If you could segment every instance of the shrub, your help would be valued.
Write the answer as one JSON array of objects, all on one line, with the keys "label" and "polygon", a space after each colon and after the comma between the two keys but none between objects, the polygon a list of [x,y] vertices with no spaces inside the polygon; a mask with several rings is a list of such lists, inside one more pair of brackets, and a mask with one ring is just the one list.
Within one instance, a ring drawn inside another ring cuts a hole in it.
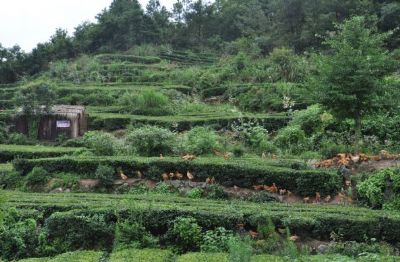
[{"label": "shrub", "polygon": [[168,97],[161,93],[153,90],[146,90],[135,96],[128,96],[129,99],[125,99],[125,105],[129,107],[129,111],[136,114],[147,115],[159,116],[171,114],[172,110],[170,106],[170,101]]},{"label": "shrub", "polygon": [[233,155],[236,157],[242,157],[245,153],[245,148],[241,145],[235,145],[232,150]]},{"label": "shrub", "polygon": [[293,120],[289,123],[292,125],[299,125],[304,132],[309,136],[314,133],[323,131],[325,127],[333,122],[333,116],[327,113],[324,113],[319,105],[313,105],[304,110],[298,111],[294,113]]},{"label": "shrub", "polygon": [[209,230],[204,234],[201,249],[202,252],[226,252],[230,249],[228,245],[229,241],[233,236],[233,232],[229,230],[227,230],[223,227],[219,227],[213,230]]},{"label": "shrub", "polygon": [[274,140],[275,145],[284,150],[286,150],[290,152],[291,153],[300,153],[307,149],[307,139],[305,133],[301,128],[302,127],[295,125],[297,126],[288,126],[280,130]]},{"label": "shrub", "polygon": [[199,249],[201,243],[202,235],[202,229],[197,223],[196,219],[189,217],[179,217],[173,220],[167,233],[168,240],[177,247],[180,252],[195,251]]},{"label": "shrub", "polygon": [[394,255],[394,250],[390,245],[382,243],[361,243],[353,241],[347,241],[343,242],[334,242],[328,246],[327,254],[339,254],[347,256],[356,258],[361,256],[362,254],[366,254],[371,253],[383,255]]},{"label": "shrub", "polygon": [[34,167],[30,173],[26,176],[25,181],[24,187],[29,190],[34,191],[39,191],[44,187],[48,180],[48,173],[44,168],[40,167]]},{"label": "shrub", "polygon": [[197,187],[192,189],[186,193],[186,196],[193,199],[198,199],[202,197],[204,193],[204,190],[201,188],[199,188]]},{"label": "shrub", "polygon": [[26,257],[32,257],[37,256],[38,238],[38,233],[39,231],[35,219],[26,219],[22,221],[15,221],[15,223],[7,223],[7,226],[0,227],[0,257],[7,260],[15,260],[20,259]]},{"label": "shrub", "polygon": [[133,261],[144,262],[148,261],[155,262],[165,262],[174,261],[174,257],[173,253],[169,250],[155,249],[127,249],[125,250],[114,251],[110,256],[109,262],[122,262]]},{"label": "shrub", "polygon": [[325,139],[320,142],[320,151],[322,156],[327,159],[331,158],[335,156],[340,153],[347,152],[349,148],[346,146],[342,144],[338,144],[328,139]]},{"label": "shrub", "polygon": [[99,131],[90,131],[86,133],[85,134],[83,138],[87,147],[88,147],[97,155],[113,155],[114,153],[115,138],[110,134]]},{"label": "shrub", "polygon": [[154,247],[158,241],[146,230],[146,228],[138,222],[130,221],[123,221],[116,224],[114,243],[114,249],[120,250],[129,247],[141,248],[150,247]]},{"label": "shrub", "polygon": [[72,212],[56,212],[47,218],[44,223],[42,242],[46,245],[48,245],[54,253],[60,253],[72,250],[81,249],[85,250],[104,249],[111,247],[114,236],[115,223],[113,221],[111,216],[100,212],[80,211]]},{"label": "shrub", "polygon": [[205,193],[206,193],[206,197],[210,199],[226,199],[228,198],[228,194],[225,192],[223,187],[217,184],[213,184],[206,188]]},{"label": "shrub", "polygon": [[170,131],[166,129],[154,126],[145,126],[140,128],[135,129],[129,133],[126,139],[127,144],[132,150],[142,156],[158,156],[161,154],[167,154],[171,153],[174,147],[175,141],[175,135]]},{"label": "shrub", "polygon": [[21,145],[30,145],[34,144],[35,140],[32,139],[27,137],[26,135],[18,133],[11,133],[8,137],[8,141],[6,141],[10,144]]},{"label": "shrub", "polygon": [[198,155],[213,153],[212,152],[217,146],[217,136],[214,131],[208,128],[204,127],[196,127],[186,133],[187,137],[186,147],[189,152]]},{"label": "shrub", "polygon": [[[387,184],[390,180],[399,181],[400,177],[399,173],[395,171],[390,169],[386,169],[373,174],[364,181],[359,183],[357,186],[358,194],[360,198],[366,200],[368,204],[374,207],[381,207],[385,200],[385,192],[384,192]],[[387,198],[392,196],[386,196]]]},{"label": "shrub", "polygon": [[96,170],[95,174],[95,178],[100,180],[100,185],[106,188],[109,188],[113,186],[114,177],[115,173],[115,170],[111,167],[107,165],[99,165]]},{"label": "shrub", "polygon": [[252,248],[250,244],[250,238],[245,238],[233,237],[228,241],[229,253],[229,261],[234,262],[249,262],[252,255]]}]

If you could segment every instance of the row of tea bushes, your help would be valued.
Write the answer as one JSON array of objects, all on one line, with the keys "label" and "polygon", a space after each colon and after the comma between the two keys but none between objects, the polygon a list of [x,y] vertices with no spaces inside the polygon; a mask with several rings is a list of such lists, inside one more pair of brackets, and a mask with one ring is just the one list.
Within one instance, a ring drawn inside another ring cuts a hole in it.
[{"label": "row of tea bushes", "polygon": [[337,173],[326,170],[308,168],[297,161],[265,161],[253,159],[240,159],[225,160],[222,158],[199,158],[193,161],[186,161],[177,157],[170,157],[162,159],[158,158],[130,157],[61,157],[59,158],[27,159],[19,159],[14,162],[15,169],[25,175],[29,173],[34,167],[41,167],[50,173],[67,172],[79,174],[83,178],[94,178],[94,173],[99,165],[106,165],[112,167],[115,171],[115,179],[119,178],[117,171],[122,170],[128,177],[136,177],[137,171],[141,171],[145,174],[145,178],[157,181],[161,180],[161,174],[179,171],[180,173],[185,174],[189,171],[195,175],[194,181],[203,182],[209,177],[215,177],[216,182],[224,186],[234,186],[251,188],[254,185],[272,185],[274,182],[279,188],[283,188],[304,196],[313,196],[318,191],[322,196],[335,194],[340,187],[341,179]]}]

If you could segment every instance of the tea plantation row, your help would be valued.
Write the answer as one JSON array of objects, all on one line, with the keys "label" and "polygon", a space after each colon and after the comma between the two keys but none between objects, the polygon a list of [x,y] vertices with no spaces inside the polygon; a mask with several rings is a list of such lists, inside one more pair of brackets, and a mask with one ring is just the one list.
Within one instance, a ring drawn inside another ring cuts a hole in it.
[{"label": "tea plantation row", "polygon": [[325,170],[317,170],[311,169],[300,162],[295,160],[265,161],[254,159],[240,159],[225,160],[222,158],[199,158],[193,161],[186,161],[176,157],[170,157],[162,159],[158,158],[130,157],[62,157],[58,158],[20,159],[14,162],[15,169],[25,175],[31,171],[34,167],[42,167],[50,173],[62,172],[79,174],[82,178],[94,178],[95,171],[99,165],[107,165],[114,168],[116,175],[118,170],[122,170],[128,177],[135,178],[138,170],[145,174],[145,178],[157,181],[161,180],[161,174],[179,171],[184,175],[189,171],[195,175],[194,181],[203,182],[209,177],[215,177],[216,182],[224,186],[252,187],[254,185],[272,185],[274,182],[279,188],[283,188],[304,196],[314,196],[316,192],[320,192],[323,196],[335,193],[340,187],[341,180],[337,173]]},{"label": "tea plantation row", "polygon": [[[228,262],[228,254],[222,253],[188,253],[183,255],[177,256],[168,250],[146,249],[139,250],[137,249],[125,249],[127,250],[116,251],[111,254],[108,260],[110,262],[124,262],[129,261],[146,262],[144,261],[161,262]],[[20,262],[71,262],[93,262],[108,261],[105,260],[102,252],[86,251],[78,251],[63,254],[52,258],[35,258],[20,260]],[[339,261],[343,262],[364,261],[372,261],[376,260],[387,261],[400,261],[400,259],[396,257],[386,257],[375,255],[353,259],[348,257],[336,255],[320,255],[316,256],[307,256],[299,257],[296,261],[303,262],[309,261],[314,262],[322,262]],[[264,255],[255,255],[251,257],[250,262],[286,262],[293,261],[290,259],[276,256]]]},{"label": "tea plantation row", "polygon": [[[10,208],[15,207],[18,211],[17,217],[31,217],[45,225],[45,229],[51,239],[59,243],[69,243],[71,247],[90,248],[101,246],[106,249],[111,246],[115,231],[113,226],[118,219],[126,219],[134,221],[142,221],[146,229],[157,236],[166,232],[171,221],[178,217],[193,216],[204,229],[212,229],[218,227],[224,227],[228,229],[235,229],[238,224],[245,224],[247,228],[255,229],[259,225],[271,218],[277,227],[288,227],[292,233],[301,236],[324,240],[329,240],[331,233],[340,234],[344,240],[362,241],[374,238],[392,243],[396,243],[400,238],[400,215],[394,212],[378,211],[362,208],[341,206],[319,205],[259,204],[237,201],[215,201],[200,199],[194,199],[163,195],[119,195],[85,194],[45,194],[10,192],[6,192],[6,207]],[[96,218],[103,217],[102,223]]]}]

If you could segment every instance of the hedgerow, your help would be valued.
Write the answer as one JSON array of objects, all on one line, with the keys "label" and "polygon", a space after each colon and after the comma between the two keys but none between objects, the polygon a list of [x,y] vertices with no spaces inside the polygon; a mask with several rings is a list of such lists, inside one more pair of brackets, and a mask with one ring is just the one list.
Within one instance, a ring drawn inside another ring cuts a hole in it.
[{"label": "hedgerow", "polygon": [[162,195],[110,195],[88,194],[69,194],[65,195],[18,193],[13,193],[6,194],[7,199],[6,206],[22,209],[28,208],[40,210],[45,216],[45,229],[48,235],[48,239],[55,245],[59,244],[68,248],[84,247],[88,248],[111,247],[115,224],[118,219],[128,219],[128,221],[143,221],[143,226],[152,233],[158,235],[166,233],[170,222],[179,217],[193,217],[202,228],[206,230],[222,227],[235,231],[237,224],[244,224],[250,228],[254,228],[271,218],[275,226],[289,228],[292,234],[324,240],[328,240],[333,231],[344,240],[363,242],[366,238],[386,241],[390,243],[396,243],[400,237],[400,216],[394,212],[385,211],[385,212],[353,207],[312,205],[259,204],[244,202],[213,201],[201,199],[192,199]]},{"label": "hedgerow", "polygon": [[140,171],[144,172],[147,179],[160,180],[162,173],[158,174],[154,172],[146,174],[149,169],[157,167],[160,171],[169,173],[178,171],[184,174],[188,171],[192,172],[195,176],[195,181],[204,181],[209,177],[214,176],[217,182],[222,185],[227,186],[251,187],[262,184],[271,185],[275,182],[278,187],[287,189],[305,196],[313,196],[315,192],[319,192],[323,195],[333,194],[339,189],[340,183],[340,179],[337,173],[323,170],[301,169],[301,165],[296,162],[289,163],[269,162],[250,160],[234,160],[224,161],[223,159],[201,158],[194,161],[185,161],[179,158],[167,158],[163,159],[155,158],[127,157],[92,157],[84,158],[63,157],[59,158],[31,159],[33,160],[23,159],[14,162],[15,169],[23,174],[27,174],[35,167],[42,167],[50,173],[59,172],[71,172],[79,174],[83,177],[88,178],[94,178],[93,174],[99,165],[108,165],[116,170],[121,169],[130,177],[136,176],[136,171]]},{"label": "hedgerow", "polygon": [[16,158],[35,158],[56,157],[66,155],[71,155],[76,151],[80,149],[78,148],[57,147],[45,146],[35,146],[13,145],[8,145],[0,144],[0,162],[5,162],[10,161]]}]

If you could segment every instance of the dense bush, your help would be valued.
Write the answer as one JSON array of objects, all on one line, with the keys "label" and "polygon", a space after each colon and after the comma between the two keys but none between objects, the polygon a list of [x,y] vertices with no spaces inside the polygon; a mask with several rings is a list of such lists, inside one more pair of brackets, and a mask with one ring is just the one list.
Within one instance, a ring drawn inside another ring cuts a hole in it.
[{"label": "dense bush", "polygon": [[146,126],[139,128],[135,129],[127,134],[126,142],[131,150],[142,156],[158,156],[161,154],[168,154],[172,152],[175,144],[175,135],[170,131],[166,129],[161,128],[154,126]]},{"label": "dense bush", "polygon": [[40,191],[44,187],[48,180],[48,173],[44,168],[38,167],[34,167],[31,172],[26,175],[24,187],[28,190],[33,191]]},{"label": "dense bush", "polygon": [[233,232],[222,227],[218,227],[217,229],[211,230],[206,231],[204,235],[203,234],[203,238],[201,246],[201,251],[204,252],[226,252],[230,249],[228,245],[230,240],[233,236]]},{"label": "dense bush", "polygon": [[115,172],[114,168],[111,167],[107,165],[99,165],[96,170],[95,172],[95,176],[94,177],[99,180],[101,186],[108,188],[112,187],[114,179]]},{"label": "dense bush", "polygon": [[186,133],[187,138],[186,145],[186,151],[197,155],[209,154],[212,153],[215,148],[216,150],[217,144],[217,136],[214,131],[208,128],[204,127],[195,127]]},{"label": "dense bush", "polygon": [[275,145],[285,151],[296,154],[300,153],[306,150],[308,146],[307,141],[307,139],[305,133],[301,128],[300,126],[289,126],[280,130],[274,139],[274,141]]},{"label": "dense bush", "polygon": [[108,133],[97,131],[91,131],[84,134],[83,140],[85,141],[85,145],[89,148],[97,155],[112,155],[116,152],[114,152],[115,142],[115,137]]},{"label": "dense bush", "polygon": [[189,217],[179,217],[171,222],[171,225],[167,233],[167,237],[170,242],[177,247],[180,252],[195,251],[199,249],[200,247],[202,236],[202,229],[197,223],[196,219]]},{"label": "dense bush", "polygon": [[122,102],[128,111],[135,114],[144,115],[159,116],[168,115],[172,113],[171,102],[167,96],[160,92],[156,91],[149,89],[151,90],[146,90],[142,91],[139,95],[135,94],[129,94],[123,97]]},{"label": "dense bush", "polygon": [[26,257],[33,257],[37,255],[39,246],[38,237],[39,232],[37,224],[34,219],[28,219],[20,221],[14,221],[14,224],[10,221],[0,228],[0,258],[11,260],[20,259]]},{"label": "dense bush", "polygon": [[101,213],[89,213],[82,212],[80,213],[67,212],[63,213],[54,213],[45,220],[43,232],[45,232],[45,235],[42,241],[46,243],[49,247],[49,252],[51,251],[55,254],[78,249],[108,249],[112,246],[114,235],[115,224],[109,215]]},{"label": "dense bush", "polygon": [[395,205],[390,205],[391,200],[397,201],[395,199],[399,197],[400,189],[400,174],[399,170],[387,169],[385,170],[379,171],[371,175],[365,180],[361,182],[357,185],[357,189],[360,199],[366,201],[370,206],[375,207],[381,207],[385,203],[389,204],[387,207],[395,207]]},{"label": "dense bush", "polygon": [[155,246],[157,243],[157,239],[150,234],[143,225],[136,221],[121,221],[116,224],[114,243],[114,250],[118,250],[135,247],[136,248],[147,248]]}]

